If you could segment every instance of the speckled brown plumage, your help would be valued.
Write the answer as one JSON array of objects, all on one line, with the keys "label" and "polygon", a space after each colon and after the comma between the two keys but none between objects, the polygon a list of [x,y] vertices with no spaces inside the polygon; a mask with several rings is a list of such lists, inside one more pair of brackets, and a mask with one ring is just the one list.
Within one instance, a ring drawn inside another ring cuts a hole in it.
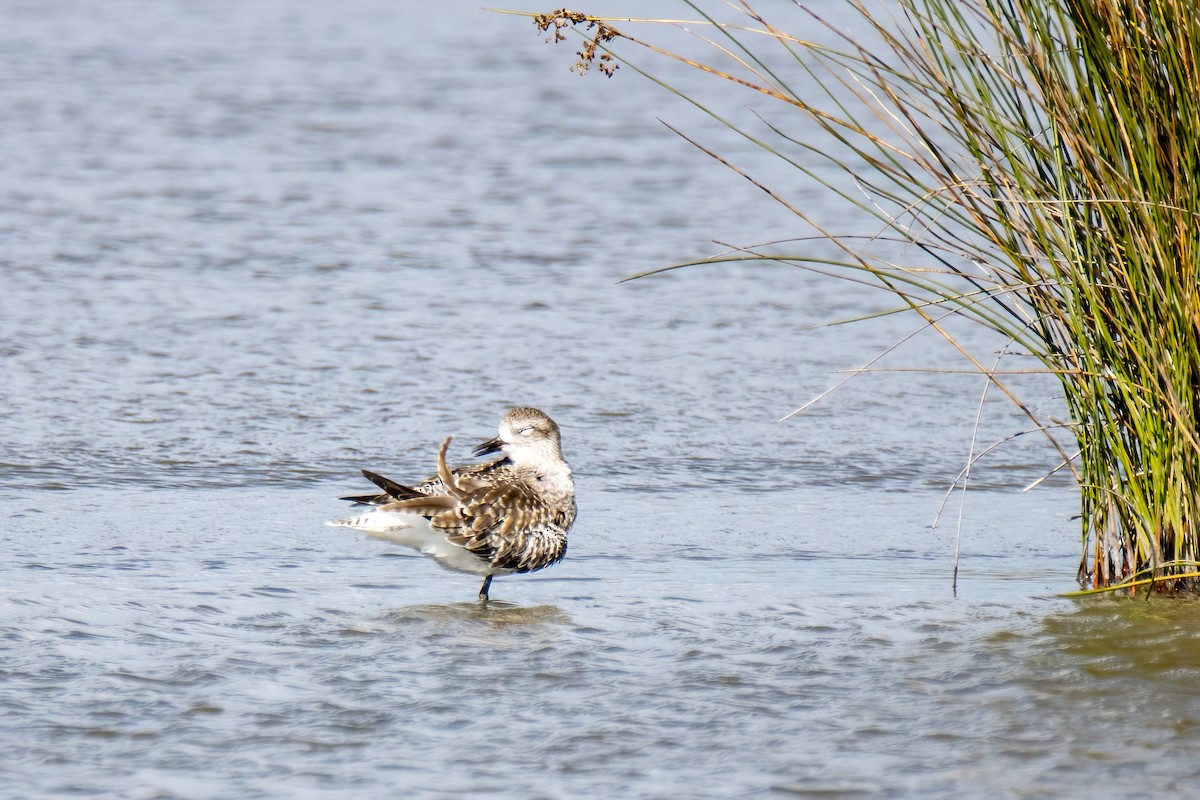
[{"label": "speckled brown plumage", "polygon": [[[368,505],[381,505],[398,500],[409,499],[444,492],[444,485],[440,477],[435,475],[411,486],[400,483],[364,468],[360,473],[382,490],[382,494],[341,497],[342,500]],[[453,470],[455,474],[489,481],[504,480],[511,471],[511,463],[507,457],[488,462],[457,467]]]},{"label": "speckled brown plumage", "polygon": [[536,469],[509,465],[506,469],[477,472],[448,469],[444,458],[450,442],[449,436],[441,446],[438,457],[440,491],[430,491],[419,496],[381,505],[383,511],[413,511],[430,519],[431,527],[444,532],[447,540],[463,547],[499,569],[521,573],[536,571],[558,562],[565,555],[568,530],[574,521],[576,508],[572,494],[546,491]]},{"label": "speckled brown plumage", "polygon": [[493,575],[533,572],[561,561],[567,549],[567,534],[577,514],[570,468],[561,457],[558,425],[537,409],[520,408],[511,410],[501,422],[500,436],[475,448],[477,456],[502,450],[505,456],[494,461],[452,469],[445,462],[450,439],[444,440],[437,457],[437,474],[411,487],[368,471],[363,471],[384,493],[343,498],[373,507],[359,516],[330,523],[357,528],[377,537],[414,547],[449,568],[485,575],[479,597],[486,600]]}]

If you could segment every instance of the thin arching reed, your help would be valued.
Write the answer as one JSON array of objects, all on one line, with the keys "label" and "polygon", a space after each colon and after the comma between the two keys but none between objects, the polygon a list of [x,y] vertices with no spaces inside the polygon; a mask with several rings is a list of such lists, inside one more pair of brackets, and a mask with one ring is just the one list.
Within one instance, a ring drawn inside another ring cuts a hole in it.
[{"label": "thin arching reed", "polygon": [[[584,73],[596,60],[611,78],[618,63],[654,76],[631,63],[637,50],[675,60],[758,93],[766,103],[767,138],[719,115],[694,94],[686,98],[811,180],[917,254],[911,264],[892,264],[861,248],[855,238],[825,229],[780,189],[754,177],[715,151],[699,148],[737,170],[839,248],[836,260],[750,247],[708,261],[768,260],[869,280],[893,293],[902,307],[936,329],[1041,429],[1081,488],[1083,553],[1079,580],[1094,588],[1136,583],[1166,589],[1197,590],[1197,521],[1200,502],[1200,8],[1193,0],[896,0],[879,4],[846,0],[857,15],[859,39],[797,5],[786,8],[789,19],[768,20],[746,2],[681,2],[690,20],[602,19],[564,10],[534,17],[553,40],[574,28],[584,41],[575,68]],[[949,312],[994,330],[1059,378],[1072,418],[1067,426],[1044,424],[1022,401],[1000,371],[959,343],[941,322]],[[684,27],[710,46],[711,59],[684,56],[654,42],[662,26]],[[816,138],[798,138],[790,115],[801,115]],[[813,165],[820,158],[844,178],[824,180]],[[821,31],[820,44],[784,30]]]}]

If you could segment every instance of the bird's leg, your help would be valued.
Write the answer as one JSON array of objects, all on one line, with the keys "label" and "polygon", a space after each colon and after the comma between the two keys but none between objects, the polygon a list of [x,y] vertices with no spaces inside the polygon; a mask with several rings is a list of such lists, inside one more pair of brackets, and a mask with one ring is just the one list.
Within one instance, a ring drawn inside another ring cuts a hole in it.
[{"label": "bird's leg", "polygon": [[490,599],[488,593],[493,577],[492,575],[487,575],[484,580],[479,593],[479,597],[480,601],[486,602]]}]

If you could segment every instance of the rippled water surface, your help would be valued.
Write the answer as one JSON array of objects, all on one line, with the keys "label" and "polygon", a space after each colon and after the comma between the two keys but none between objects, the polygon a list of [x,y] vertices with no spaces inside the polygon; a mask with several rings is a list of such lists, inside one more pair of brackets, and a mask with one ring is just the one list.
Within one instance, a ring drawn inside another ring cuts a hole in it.
[{"label": "rippled water surface", "polygon": [[[1062,479],[1019,492],[1056,463],[1052,451],[1026,435],[980,462],[963,512],[960,590],[950,591],[958,498],[939,527],[929,525],[966,458],[982,384],[971,376],[888,372],[860,378],[786,424],[775,420],[915,329],[903,316],[826,330],[811,326],[887,308],[883,297],[789,268],[708,268],[619,285],[628,273],[717,251],[710,239],[750,244],[804,233],[756,189],[670,134],[656,117],[709,137],[839,224],[820,194],[627,68],[611,80],[569,74],[570,48],[545,46],[525,22],[461,3],[6,2],[0,34],[0,270],[0,516],[5,552],[0,610],[0,796],[155,797],[1051,797],[1184,796],[1200,771],[1200,610],[1191,602],[1067,601],[1078,559],[1076,494]],[[337,496],[364,489],[360,466],[404,478],[425,477],[444,434],[461,460],[512,404],[539,405],[560,422],[582,509],[565,563],[536,575],[497,579],[488,607],[473,602],[477,581],[321,523],[344,510]],[[1000,400],[987,400],[979,448],[1027,427]],[[889,364],[961,367],[934,339],[919,336]],[[1025,398],[1053,412],[1054,385],[1029,381]],[[736,113],[761,101],[713,86]],[[710,86],[682,71],[671,78],[687,86]]]}]

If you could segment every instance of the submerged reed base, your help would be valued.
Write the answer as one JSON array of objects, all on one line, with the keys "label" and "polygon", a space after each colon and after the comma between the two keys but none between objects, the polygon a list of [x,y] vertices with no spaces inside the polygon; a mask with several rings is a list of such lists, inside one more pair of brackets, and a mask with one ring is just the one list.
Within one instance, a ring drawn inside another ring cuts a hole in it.
[{"label": "submerged reed base", "polygon": [[[554,42],[572,28],[584,39],[574,68],[582,74],[595,62],[610,78],[619,62],[646,76],[612,47],[635,48],[686,64],[772,99],[776,115],[754,132],[732,123],[693,97],[686,98],[781,161],[822,185],[874,233],[917,249],[921,263],[899,266],[855,247],[857,231],[827,232],[780,192],[700,144],[696,147],[738,171],[840,248],[839,261],[751,246],[701,263],[766,260],[866,279],[893,293],[902,309],[923,318],[1036,424],[1081,487],[1083,552],[1078,579],[1092,591],[1120,588],[1196,593],[1200,588],[1200,554],[1195,523],[1200,507],[1200,11],[1194,0],[894,0],[890,4],[847,0],[872,43],[869,48],[801,6],[790,9],[789,27],[822,36],[822,44],[790,35],[744,3],[685,2],[693,20],[604,19],[562,9],[534,18]],[[1006,372],[965,348],[938,323],[950,314],[970,319],[1007,338],[1010,350],[1034,357],[1060,380],[1072,420],[1065,424],[1039,419],[1006,384]],[[628,31],[665,25],[686,29],[712,50],[708,62],[665,49]],[[819,140],[789,135],[790,114],[802,115]],[[841,170],[844,180],[827,182],[810,166],[816,157]],[[808,98],[793,90],[789,78],[815,79],[821,90]]]}]

